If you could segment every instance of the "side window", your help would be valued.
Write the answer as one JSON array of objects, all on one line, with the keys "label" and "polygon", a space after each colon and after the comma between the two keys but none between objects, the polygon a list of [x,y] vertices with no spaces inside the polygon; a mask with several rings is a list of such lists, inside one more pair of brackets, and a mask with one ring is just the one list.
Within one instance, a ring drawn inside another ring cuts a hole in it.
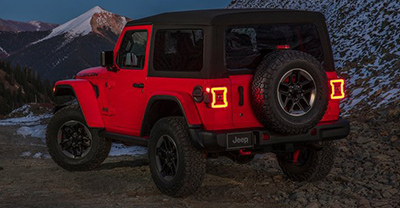
[{"label": "side window", "polygon": [[124,36],[117,56],[117,63],[119,67],[124,68],[139,69],[143,69],[145,61],[146,50],[147,36],[147,31],[127,31]]},{"label": "side window", "polygon": [[158,30],[156,34],[155,42],[154,55],[153,66],[156,71],[200,71],[203,67],[203,51],[204,39],[203,30],[199,29],[183,29],[181,30]]}]

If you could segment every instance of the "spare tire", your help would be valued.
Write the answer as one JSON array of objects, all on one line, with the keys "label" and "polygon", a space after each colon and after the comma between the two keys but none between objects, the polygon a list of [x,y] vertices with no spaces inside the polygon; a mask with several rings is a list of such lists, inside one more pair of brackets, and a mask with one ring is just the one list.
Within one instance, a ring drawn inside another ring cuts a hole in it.
[{"label": "spare tire", "polygon": [[322,118],[327,108],[328,100],[328,87],[326,74],[320,62],[315,58],[309,54],[299,51],[288,50],[284,51],[277,51],[265,56],[263,60],[257,68],[252,83],[252,107],[254,112],[261,124],[266,128],[278,133],[289,134],[298,134],[305,133],[316,125]]}]

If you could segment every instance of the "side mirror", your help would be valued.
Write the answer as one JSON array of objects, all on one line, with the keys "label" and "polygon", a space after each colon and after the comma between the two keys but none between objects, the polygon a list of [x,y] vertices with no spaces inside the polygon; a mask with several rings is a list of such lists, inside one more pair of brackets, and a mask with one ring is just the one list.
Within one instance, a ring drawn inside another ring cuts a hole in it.
[{"label": "side mirror", "polygon": [[113,67],[114,65],[114,52],[112,51],[102,51],[101,54],[101,66],[104,67]]}]

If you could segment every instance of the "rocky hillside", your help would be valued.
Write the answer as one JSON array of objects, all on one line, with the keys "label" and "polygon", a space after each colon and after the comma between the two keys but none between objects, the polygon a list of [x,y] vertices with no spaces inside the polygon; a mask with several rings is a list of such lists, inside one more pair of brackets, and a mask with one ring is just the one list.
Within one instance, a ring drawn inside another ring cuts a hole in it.
[{"label": "rocky hillside", "polygon": [[[0,32],[0,57],[6,58],[13,63],[31,67],[39,72],[42,78],[54,81],[59,79],[70,78],[79,71],[86,68],[99,65],[99,55],[102,50],[112,50],[118,37],[129,18],[114,14],[96,6],[83,14],[55,28],[51,31],[46,33],[28,33],[24,34],[5,32]],[[9,44],[9,40],[16,39],[17,35],[23,44]]]},{"label": "rocky hillside", "polygon": [[24,49],[26,46],[32,42],[36,41],[46,36],[51,32],[49,31],[32,31],[16,32],[12,32],[0,31],[0,58],[6,58],[15,53],[17,53]]},{"label": "rocky hillside", "polygon": [[15,32],[34,31],[46,31],[51,30],[56,27],[59,25],[57,24],[47,23],[39,21],[19,22],[20,21],[6,20],[0,18],[0,31],[10,31]]},{"label": "rocky hillside", "polygon": [[26,103],[34,102],[37,103],[50,103],[51,92],[51,85],[49,81],[42,82],[41,78],[36,72],[29,68],[25,67],[23,68],[18,65],[12,68],[10,62],[4,62],[0,60],[0,119],[5,115],[9,113],[14,109],[19,107]]},{"label": "rocky hillside", "polygon": [[355,110],[365,112],[377,111],[379,108],[392,109],[400,105],[400,6],[399,1],[381,0],[343,0],[337,1],[321,0],[234,0],[227,8],[274,8],[293,9],[317,11],[321,12],[325,15],[333,46],[334,57],[336,66],[341,76],[346,78],[347,92],[347,97],[342,103],[343,108],[348,112]]}]

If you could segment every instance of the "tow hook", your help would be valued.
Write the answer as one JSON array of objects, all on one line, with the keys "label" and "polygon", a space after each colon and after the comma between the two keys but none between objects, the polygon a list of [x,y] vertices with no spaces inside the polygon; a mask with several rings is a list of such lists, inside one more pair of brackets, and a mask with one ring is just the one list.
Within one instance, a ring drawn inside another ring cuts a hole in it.
[{"label": "tow hook", "polygon": [[300,150],[295,150],[295,152],[293,154],[293,163],[296,164],[297,163],[300,152]]},{"label": "tow hook", "polygon": [[240,148],[239,153],[243,156],[251,155],[251,151],[244,151],[242,148],[241,150]]}]

